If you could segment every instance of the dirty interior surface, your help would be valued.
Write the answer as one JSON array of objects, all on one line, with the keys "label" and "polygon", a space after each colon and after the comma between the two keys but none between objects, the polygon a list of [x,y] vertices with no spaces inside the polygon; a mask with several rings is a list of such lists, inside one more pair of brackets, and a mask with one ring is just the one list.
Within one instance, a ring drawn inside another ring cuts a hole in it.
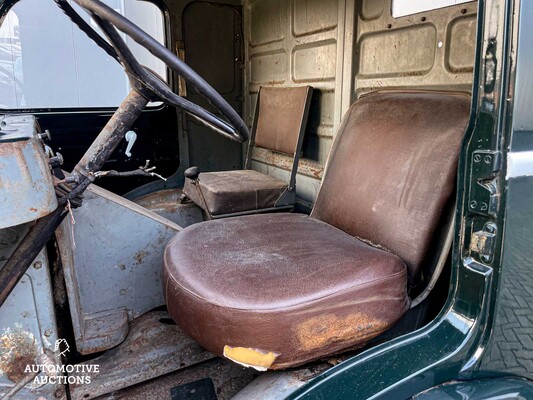
[{"label": "dirty interior surface", "polygon": [[[310,212],[318,193],[328,154],[343,115],[360,94],[377,89],[431,89],[471,92],[476,41],[477,1],[398,18],[391,17],[391,0],[242,0],[214,1],[164,0],[169,16],[169,49],[184,51],[186,62],[201,75],[239,111],[248,125],[252,127],[259,86],[287,87],[311,84],[314,90],[297,180],[297,210],[303,212]],[[213,358],[175,332],[175,328],[161,326],[163,317],[154,319],[153,311],[136,319],[132,309],[125,307],[120,311],[129,324],[130,332],[127,340],[100,356],[101,365],[107,365],[109,374],[100,378],[121,380],[112,373],[120,372],[124,378],[121,388],[106,386],[110,381],[100,383],[110,390],[106,393],[96,390],[86,397],[86,392],[78,391],[79,398],[120,399],[170,399],[170,390],[174,387],[206,377],[212,378],[219,399],[230,399],[258,376],[258,372],[219,358]],[[175,189],[188,166],[198,165],[202,171],[242,169],[245,148],[211,133],[205,126],[180,112],[176,135],[180,137],[179,150],[168,146],[173,151],[179,151],[179,171],[166,183],[153,184],[152,190],[135,192],[136,203],[184,227],[204,220],[201,210],[195,205],[178,203],[182,191]],[[366,346],[390,339],[424,324],[437,314],[445,301],[449,279],[449,268],[445,268],[440,280],[427,301],[399,322],[396,327]],[[256,147],[251,164],[253,169],[287,182],[292,162],[289,156]],[[144,360],[148,355],[157,367],[150,372],[140,371],[130,354]],[[77,285],[89,287],[110,278],[102,274]],[[187,99],[207,107],[194,91],[188,87]],[[355,353],[351,352],[321,366],[321,371]],[[174,357],[169,367],[157,362],[159,356]],[[182,366],[183,348],[193,353]],[[12,384],[13,379],[0,381],[2,388]],[[124,235],[117,235],[113,240],[122,244]],[[45,127],[51,115],[40,118]],[[78,226],[91,222],[79,219]],[[101,240],[108,243],[111,239],[102,235]],[[163,187],[172,188],[164,191],[152,192]],[[139,299],[143,296],[142,290],[137,288]],[[153,140],[160,144],[161,136]],[[154,121],[154,130],[160,129]],[[72,279],[80,279],[81,273]]]},{"label": "dirty interior surface", "polygon": [[174,371],[186,368],[216,357],[202,348],[186,335],[174,324],[165,311],[152,311],[136,319],[132,322],[128,336],[120,345],[98,357],[82,363],[84,365],[98,364],[100,372],[88,383],[71,385],[71,395],[73,400],[91,399],[110,392],[137,384]]},{"label": "dirty interior surface", "polygon": [[[297,189],[299,210],[305,212],[311,209],[319,189],[327,157],[336,131],[346,110],[360,94],[376,89],[403,88],[450,90],[470,92],[472,84],[476,28],[476,2],[469,3],[399,18],[391,17],[391,0],[367,0],[360,2],[336,0],[321,1],[317,0],[245,0],[243,7],[243,26],[245,46],[244,71],[244,119],[252,127],[257,94],[260,86],[282,86],[310,85],[315,88],[298,176]],[[230,398],[253,379],[258,373],[219,359],[213,359],[122,390],[101,398],[115,399],[168,398],[172,387],[197,380],[207,376],[212,378],[220,399]],[[435,292],[416,313],[409,313],[398,325],[396,331],[389,332],[366,346],[371,346],[412,329],[437,313],[444,301],[448,276],[445,272]],[[257,148],[253,153],[252,168],[282,180],[286,181],[290,172],[291,162],[290,157],[268,150]],[[168,213],[179,192],[162,192],[158,195],[149,195],[137,202],[159,213]],[[192,160],[198,157],[198,136],[190,142]],[[216,162],[210,157],[207,169],[216,169]],[[204,7],[203,11],[217,13],[217,9]],[[225,170],[225,161],[217,167]],[[204,129],[192,124],[194,130]],[[190,209],[193,214],[199,211]]]},{"label": "dirty interior surface", "polygon": [[151,400],[170,399],[171,388],[195,381],[208,377],[213,381],[218,400],[229,400],[260,374],[257,371],[243,367],[239,365],[223,359],[216,358],[194,366],[165,375],[150,381],[102,396],[95,398],[99,400]]},{"label": "dirty interior surface", "polygon": [[[312,85],[314,91],[297,183],[298,202],[301,210],[309,210],[317,195],[325,164],[333,138],[343,116],[353,101],[363,92],[376,89],[399,88],[428,88],[471,91],[476,40],[477,1],[398,18],[391,17],[391,0],[366,0],[360,1],[338,0],[245,0],[244,11],[246,49],[245,90],[245,120],[251,127],[259,86],[279,86]],[[253,158],[252,168],[286,180],[291,165],[289,157],[267,150],[257,149]]]}]

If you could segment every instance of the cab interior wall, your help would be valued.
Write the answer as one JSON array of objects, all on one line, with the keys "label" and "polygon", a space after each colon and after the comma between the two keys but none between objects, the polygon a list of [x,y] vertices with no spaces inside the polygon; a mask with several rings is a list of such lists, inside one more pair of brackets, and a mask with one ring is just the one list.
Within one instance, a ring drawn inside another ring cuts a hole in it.
[{"label": "cab interior wall", "polygon": [[[281,86],[310,85],[315,87],[297,180],[298,203],[301,210],[310,210],[318,192],[326,161],[334,136],[344,114],[352,103],[360,94],[371,90],[403,88],[471,91],[476,42],[477,2],[471,2],[398,18],[391,16],[392,0],[244,0],[244,26],[246,43],[245,98],[245,120],[251,127],[259,86]],[[261,148],[255,150],[252,165],[253,169],[287,180],[291,163],[290,158]]]}]

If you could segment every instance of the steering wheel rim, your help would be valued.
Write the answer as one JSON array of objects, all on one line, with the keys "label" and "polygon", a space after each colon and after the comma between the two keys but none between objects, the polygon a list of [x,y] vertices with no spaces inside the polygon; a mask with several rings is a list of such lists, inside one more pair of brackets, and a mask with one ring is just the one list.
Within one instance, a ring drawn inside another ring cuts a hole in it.
[{"label": "steering wheel rim", "polygon": [[[137,85],[151,93],[156,99],[183,109],[190,115],[228,139],[241,143],[249,140],[249,130],[245,123],[237,113],[218,92],[189,66],[164,46],[132,22],[99,0],[72,0],[92,16],[104,33],[117,54],[117,59],[125,69],[133,86]],[[120,35],[119,31],[125,34],[147,50],[190,84],[224,116],[225,120],[205,109],[174,93],[167,83],[146,67],[140,64],[133,55],[131,51]]]}]

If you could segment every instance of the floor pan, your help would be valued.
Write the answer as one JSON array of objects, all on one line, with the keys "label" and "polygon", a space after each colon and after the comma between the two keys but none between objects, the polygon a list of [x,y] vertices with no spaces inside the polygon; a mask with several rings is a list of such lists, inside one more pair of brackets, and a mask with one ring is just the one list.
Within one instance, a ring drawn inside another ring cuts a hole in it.
[{"label": "floor pan", "polygon": [[180,330],[170,319],[166,311],[152,311],[138,318],[131,323],[129,334],[124,342],[94,359],[80,364],[99,366],[99,373],[93,375],[89,384],[71,385],[71,395],[73,400],[88,400],[135,385],[214,358],[216,357],[202,348]]}]

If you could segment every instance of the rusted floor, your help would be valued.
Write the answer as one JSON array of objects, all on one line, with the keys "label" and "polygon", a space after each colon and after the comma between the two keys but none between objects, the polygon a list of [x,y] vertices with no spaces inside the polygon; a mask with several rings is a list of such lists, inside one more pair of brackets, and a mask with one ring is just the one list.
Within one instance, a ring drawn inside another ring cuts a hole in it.
[{"label": "rusted floor", "polygon": [[218,400],[229,400],[256,377],[260,374],[252,369],[248,369],[231,362],[218,358],[216,358],[172,373],[104,396],[98,397],[96,400],[170,400],[170,390],[174,387],[208,377],[212,379],[218,396]]},{"label": "rusted floor", "polygon": [[168,316],[167,311],[152,311],[138,318],[132,322],[128,336],[123,343],[96,358],[80,364],[99,366],[99,373],[92,375],[90,384],[71,385],[71,395],[73,400],[87,400],[156,378],[180,369],[184,369],[215,357],[197,344],[177,327]]}]

